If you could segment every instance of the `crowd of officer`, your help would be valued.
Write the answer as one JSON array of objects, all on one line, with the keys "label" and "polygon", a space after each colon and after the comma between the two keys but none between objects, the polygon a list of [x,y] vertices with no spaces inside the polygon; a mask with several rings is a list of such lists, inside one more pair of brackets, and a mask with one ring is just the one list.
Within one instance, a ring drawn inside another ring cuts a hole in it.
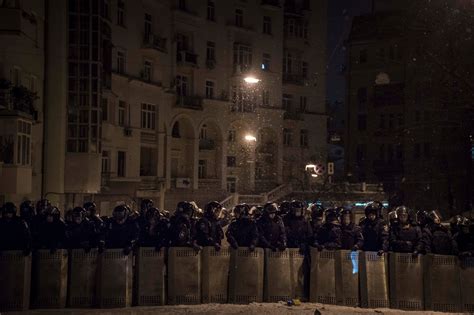
[{"label": "crowd of officer", "polygon": [[383,206],[380,202],[372,202],[365,209],[365,217],[355,223],[352,209],[340,207],[323,208],[320,204],[312,204],[308,207],[302,202],[297,200],[266,204],[262,206],[236,205],[232,211],[226,211],[219,202],[213,201],[207,204],[203,211],[193,202],[179,202],[173,215],[155,208],[152,200],[144,199],[139,212],[133,211],[126,204],[115,207],[111,217],[100,217],[93,202],[88,202],[65,213],[63,221],[59,209],[46,200],[40,200],[35,204],[27,200],[20,205],[19,214],[15,205],[9,202],[3,204],[0,221],[0,251],[21,250],[28,256],[32,250],[46,249],[53,253],[58,249],[83,249],[87,252],[96,247],[101,254],[104,250],[121,248],[126,256],[139,246],[153,247],[158,251],[165,247],[190,247],[197,251],[208,245],[219,251],[225,238],[231,248],[246,247],[252,252],[257,247],[280,251],[290,248],[298,248],[301,254],[307,254],[311,246],[320,250],[359,250],[376,252],[380,255],[390,251],[417,255],[430,253],[444,255],[458,255],[463,258],[474,256],[474,222],[459,215],[452,218],[448,225],[444,223],[438,211],[419,211],[415,213],[403,205],[388,212],[387,219],[382,218]]}]

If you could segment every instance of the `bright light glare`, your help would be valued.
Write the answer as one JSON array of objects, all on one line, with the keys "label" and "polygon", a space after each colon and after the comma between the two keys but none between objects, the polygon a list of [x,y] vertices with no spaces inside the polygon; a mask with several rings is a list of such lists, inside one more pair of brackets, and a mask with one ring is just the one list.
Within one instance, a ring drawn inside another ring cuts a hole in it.
[{"label": "bright light glare", "polygon": [[246,141],[252,141],[256,142],[256,140],[257,140],[255,136],[250,135],[246,135],[245,138]]},{"label": "bright light glare", "polygon": [[305,170],[308,171],[315,171],[316,169],[316,165],[312,164],[308,164],[305,166]]},{"label": "bright light glare", "polygon": [[317,174],[312,174],[311,176],[315,178],[319,177],[318,176]]},{"label": "bright light glare", "polygon": [[247,77],[243,79],[245,80],[244,81],[247,83],[251,84],[255,84],[259,82],[260,82],[260,80],[254,77]]}]

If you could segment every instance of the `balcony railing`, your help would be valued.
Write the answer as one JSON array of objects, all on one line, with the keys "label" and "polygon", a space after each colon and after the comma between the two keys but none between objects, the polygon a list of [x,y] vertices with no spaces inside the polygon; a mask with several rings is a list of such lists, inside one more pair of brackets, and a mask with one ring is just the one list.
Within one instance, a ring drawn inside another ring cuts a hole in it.
[{"label": "balcony railing", "polygon": [[163,52],[167,52],[167,39],[156,35],[150,34],[144,36],[144,41],[143,39],[142,47],[146,49],[154,49]]},{"label": "balcony railing", "polygon": [[303,120],[303,116],[301,112],[295,111],[286,111],[283,118],[286,120]]},{"label": "balcony railing", "polygon": [[198,55],[192,52],[186,51],[178,51],[177,54],[177,62],[181,64],[185,64],[195,66],[197,66],[198,60]]},{"label": "balcony railing", "polygon": [[176,102],[176,106],[179,107],[197,110],[201,110],[203,109],[202,104],[202,97],[198,96],[179,96],[178,94]]},{"label": "balcony railing", "polygon": [[289,83],[293,84],[302,85],[304,84],[305,80],[304,76],[300,74],[296,74],[284,73],[283,76],[283,82],[285,83]]},{"label": "balcony railing", "polygon": [[22,86],[11,86],[11,82],[10,84],[9,81],[0,81],[0,110],[3,110],[21,112],[30,115],[35,119],[37,119],[37,112],[34,105],[36,99],[38,98],[36,94],[30,91]]},{"label": "balcony railing", "polygon": [[214,140],[210,139],[200,139],[199,142],[199,150],[214,150],[215,148],[215,144]]}]

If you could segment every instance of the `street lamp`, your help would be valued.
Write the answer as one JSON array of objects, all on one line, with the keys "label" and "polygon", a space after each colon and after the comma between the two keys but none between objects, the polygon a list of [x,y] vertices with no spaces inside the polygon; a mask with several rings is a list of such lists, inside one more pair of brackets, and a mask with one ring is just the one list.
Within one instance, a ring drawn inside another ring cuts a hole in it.
[{"label": "street lamp", "polygon": [[245,77],[244,80],[246,83],[251,84],[255,84],[260,82],[261,80],[256,78],[252,76],[248,76],[250,77]]},{"label": "street lamp", "polygon": [[248,142],[256,142],[257,140],[255,136],[248,134],[249,135],[245,135],[244,139]]}]

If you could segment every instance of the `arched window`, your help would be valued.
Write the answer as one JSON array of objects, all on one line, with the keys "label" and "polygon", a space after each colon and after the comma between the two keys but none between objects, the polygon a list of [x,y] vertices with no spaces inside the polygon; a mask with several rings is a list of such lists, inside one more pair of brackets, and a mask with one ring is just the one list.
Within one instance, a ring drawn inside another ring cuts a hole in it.
[{"label": "arched window", "polygon": [[180,131],[179,122],[175,122],[174,126],[173,124],[172,133],[172,137],[174,138],[178,138],[182,137],[180,135]]}]

